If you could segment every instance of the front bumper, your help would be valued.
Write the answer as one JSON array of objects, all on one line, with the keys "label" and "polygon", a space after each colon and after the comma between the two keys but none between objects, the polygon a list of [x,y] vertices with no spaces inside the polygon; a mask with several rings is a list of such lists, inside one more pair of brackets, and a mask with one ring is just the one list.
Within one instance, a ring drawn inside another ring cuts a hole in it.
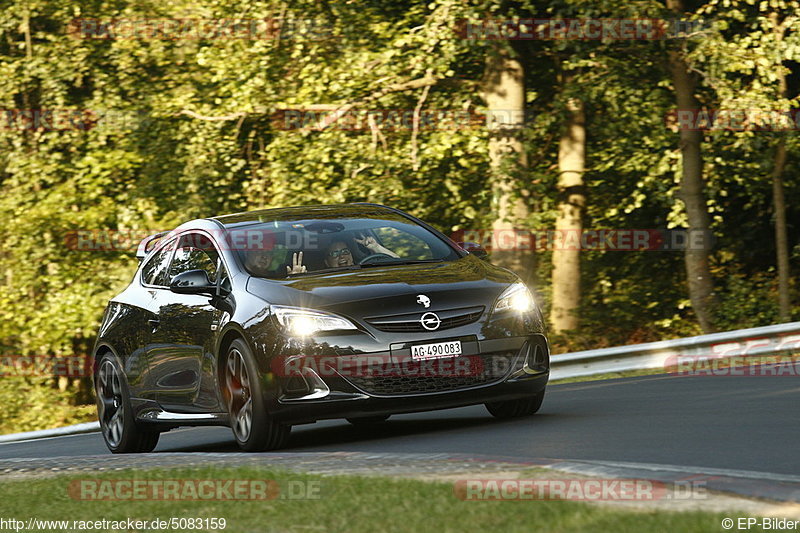
[{"label": "front bumper", "polygon": [[438,359],[439,365],[428,364],[427,370],[398,362],[409,360],[410,346],[395,346],[388,352],[337,357],[335,367],[317,361],[309,365],[300,364],[297,358],[292,359],[293,373],[279,378],[278,392],[267,400],[268,409],[275,420],[292,424],[308,423],[324,419],[387,415],[442,409],[499,401],[527,398],[544,390],[549,378],[549,348],[543,335],[536,334],[525,337],[513,337],[478,341],[474,336],[463,338],[464,355],[454,358]]}]

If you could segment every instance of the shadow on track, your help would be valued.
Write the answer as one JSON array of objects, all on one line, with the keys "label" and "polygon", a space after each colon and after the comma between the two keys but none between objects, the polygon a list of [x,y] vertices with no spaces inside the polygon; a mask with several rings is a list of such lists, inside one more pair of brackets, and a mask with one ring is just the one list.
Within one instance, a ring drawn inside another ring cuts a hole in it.
[{"label": "shadow on track", "polygon": [[[500,430],[523,424],[545,424],[557,417],[543,413],[530,417],[511,420],[496,420],[489,415],[483,416],[457,416],[449,417],[443,412],[434,417],[427,413],[425,418],[409,418],[403,415],[396,416],[383,423],[367,426],[354,426],[342,420],[329,420],[316,423],[294,426],[288,445],[280,451],[292,452],[323,447],[328,451],[352,451],[358,449],[362,443],[368,446],[382,440],[395,440],[399,438],[419,436],[423,437],[428,436],[437,437],[449,432],[468,434],[483,427],[487,429]],[[214,436],[204,435],[201,443],[194,437],[199,435],[197,429],[179,431],[165,434],[155,452],[199,452],[234,453],[240,451],[232,436],[227,437],[222,431],[231,431],[227,428],[215,428]]]}]

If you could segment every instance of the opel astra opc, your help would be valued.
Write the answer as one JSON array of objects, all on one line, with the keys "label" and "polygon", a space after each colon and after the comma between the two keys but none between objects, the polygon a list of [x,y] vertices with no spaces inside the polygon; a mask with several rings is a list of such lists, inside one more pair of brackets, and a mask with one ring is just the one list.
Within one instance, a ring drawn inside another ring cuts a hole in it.
[{"label": "opel astra opc", "polygon": [[113,453],[153,451],[162,432],[181,426],[228,425],[241,448],[250,452],[284,447],[293,425],[343,417],[354,424],[379,424],[394,414],[485,404],[491,414],[502,419],[533,414],[541,407],[549,374],[549,352],[541,312],[531,292],[514,273],[490,263],[481,247],[455,242],[427,224],[399,210],[373,204],[352,204],[263,210],[190,221],[172,231],[149,236],[139,246],[140,265],[130,285],[107,305],[94,350],[94,379],[102,436]]}]

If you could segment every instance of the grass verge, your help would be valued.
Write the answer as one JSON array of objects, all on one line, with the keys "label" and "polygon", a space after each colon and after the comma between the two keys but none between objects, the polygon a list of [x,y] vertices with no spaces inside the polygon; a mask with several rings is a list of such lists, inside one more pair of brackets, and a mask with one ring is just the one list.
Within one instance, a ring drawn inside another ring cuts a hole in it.
[{"label": "grass verge", "polygon": [[[729,515],[706,512],[679,512],[624,510],[583,503],[559,501],[462,501],[455,496],[452,483],[354,476],[322,476],[251,467],[225,468],[161,469],[96,473],[5,481],[2,485],[2,516],[24,520],[33,517],[46,520],[144,520],[180,518],[226,518],[225,532],[384,532],[452,532],[479,531],[528,532],[535,531],[582,532],[607,532],[720,531],[722,519]],[[281,499],[254,501],[155,501],[151,500],[89,501],[80,498],[80,494],[93,494],[74,490],[78,483],[88,479],[95,483],[112,480],[274,480],[283,492],[303,496],[299,499]],[[204,531],[221,531],[217,529],[203,527]]]}]

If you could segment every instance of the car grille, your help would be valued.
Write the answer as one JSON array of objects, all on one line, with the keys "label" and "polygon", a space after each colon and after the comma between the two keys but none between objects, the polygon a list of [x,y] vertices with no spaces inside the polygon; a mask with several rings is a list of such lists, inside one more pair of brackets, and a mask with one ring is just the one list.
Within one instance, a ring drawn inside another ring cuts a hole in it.
[{"label": "car grille", "polygon": [[[418,332],[424,332],[429,331],[423,327],[420,320],[424,312],[418,313],[368,318],[364,320],[373,327],[381,331],[388,332],[401,332],[405,333]],[[478,320],[484,311],[484,306],[465,308],[437,311],[436,312],[442,322],[437,331],[458,327],[472,323]]]},{"label": "car grille", "polygon": [[466,375],[425,375],[422,365],[426,364],[430,365],[432,361],[443,361],[442,359],[423,361],[408,361],[389,369],[384,373],[375,369],[370,376],[346,377],[352,384],[366,393],[374,395],[404,395],[443,392],[469,388],[487,384],[500,380],[511,372],[517,353],[513,351],[473,356],[464,356],[481,362],[480,368],[476,363],[476,372],[470,372]]}]

